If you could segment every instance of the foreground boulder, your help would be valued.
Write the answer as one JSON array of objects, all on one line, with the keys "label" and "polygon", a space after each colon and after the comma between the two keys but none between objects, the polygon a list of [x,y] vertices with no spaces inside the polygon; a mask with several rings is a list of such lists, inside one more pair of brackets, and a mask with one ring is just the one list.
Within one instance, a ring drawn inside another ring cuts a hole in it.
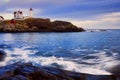
[{"label": "foreground boulder", "polygon": [[5,58],[7,54],[5,51],[1,50],[0,51],[0,61],[3,61]]},{"label": "foreground boulder", "polygon": [[92,75],[80,73],[72,72],[59,69],[55,68],[47,67],[38,67],[34,66],[30,63],[17,63],[3,67],[0,68],[0,80],[120,80],[120,75]]},{"label": "foreground boulder", "polygon": [[111,73],[116,75],[120,75],[120,64],[115,64],[117,65],[113,65],[106,69],[107,71],[111,72]]}]

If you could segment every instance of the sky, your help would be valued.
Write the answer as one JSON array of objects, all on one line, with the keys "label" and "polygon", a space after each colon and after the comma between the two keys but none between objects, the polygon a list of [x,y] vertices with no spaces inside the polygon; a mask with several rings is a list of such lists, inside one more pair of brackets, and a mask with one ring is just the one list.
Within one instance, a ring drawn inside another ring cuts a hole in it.
[{"label": "sky", "polygon": [[75,25],[79,27],[82,27],[86,29],[120,29],[120,0],[0,0],[0,16],[2,16],[6,19],[12,19],[13,17],[13,12],[17,10],[19,10],[23,11],[24,15],[27,16],[29,15],[29,8],[33,8],[34,12],[34,17],[45,18],[49,18],[53,21],[54,20],[58,20],[69,21]]}]

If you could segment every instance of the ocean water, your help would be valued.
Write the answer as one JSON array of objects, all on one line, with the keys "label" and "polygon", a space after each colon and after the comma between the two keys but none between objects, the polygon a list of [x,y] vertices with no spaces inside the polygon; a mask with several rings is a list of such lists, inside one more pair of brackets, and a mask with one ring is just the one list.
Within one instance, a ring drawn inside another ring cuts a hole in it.
[{"label": "ocean water", "polygon": [[100,75],[109,75],[111,74],[107,69],[113,66],[120,64],[120,30],[106,30],[108,31],[97,32],[99,31],[93,32],[83,32],[63,33],[0,33],[0,49],[5,51],[7,52],[7,56],[5,60],[1,62],[0,61],[0,66],[4,66],[17,62],[30,62],[34,64],[32,65],[39,66],[45,66],[61,68],[62,69],[72,71],[83,73],[93,74]]}]

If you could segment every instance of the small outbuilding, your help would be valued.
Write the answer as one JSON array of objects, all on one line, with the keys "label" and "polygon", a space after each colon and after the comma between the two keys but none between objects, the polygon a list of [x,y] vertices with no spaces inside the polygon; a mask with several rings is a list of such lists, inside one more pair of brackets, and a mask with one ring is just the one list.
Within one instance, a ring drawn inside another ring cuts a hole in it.
[{"label": "small outbuilding", "polygon": [[0,24],[3,24],[4,20],[3,16],[0,16]]},{"label": "small outbuilding", "polygon": [[0,22],[3,21],[4,21],[4,17],[2,16],[0,16]]}]

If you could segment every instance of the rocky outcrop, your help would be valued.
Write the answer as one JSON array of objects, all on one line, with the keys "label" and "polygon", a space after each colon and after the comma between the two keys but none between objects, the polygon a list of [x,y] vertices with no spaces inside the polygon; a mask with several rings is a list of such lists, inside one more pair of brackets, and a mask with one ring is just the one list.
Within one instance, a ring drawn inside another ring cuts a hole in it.
[{"label": "rocky outcrop", "polygon": [[7,54],[5,51],[1,50],[0,51],[0,61],[3,61],[5,58]]},{"label": "rocky outcrop", "polygon": [[34,66],[30,63],[17,63],[3,67],[0,68],[0,80],[120,80],[120,75],[94,75],[84,74],[80,73],[72,72],[67,71],[55,68],[45,67],[36,67]]},{"label": "rocky outcrop", "polygon": [[62,21],[56,21],[52,22],[53,31],[60,32],[81,32],[85,30],[81,28],[79,28],[71,23],[70,22]]},{"label": "rocky outcrop", "polygon": [[85,30],[83,28],[79,28],[71,23],[70,22],[62,21],[57,21],[51,22],[50,19],[35,18],[28,18],[30,19],[21,20],[17,20],[15,24],[15,21],[13,25],[8,19],[8,21],[4,21],[4,22],[0,24],[0,32],[81,32]]},{"label": "rocky outcrop", "polygon": [[120,75],[120,64],[115,64],[117,65],[112,65],[112,66],[106,69],[108,71],[116,75]]}]

